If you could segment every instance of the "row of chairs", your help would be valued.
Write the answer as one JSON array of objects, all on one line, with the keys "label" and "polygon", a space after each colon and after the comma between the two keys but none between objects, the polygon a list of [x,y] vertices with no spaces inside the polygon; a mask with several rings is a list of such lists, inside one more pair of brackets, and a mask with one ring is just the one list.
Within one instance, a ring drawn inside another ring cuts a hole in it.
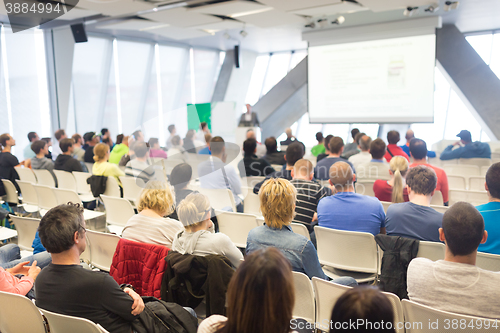
[{"label": "row of chairs", "polygon": [[465,190],[480,191],[485,192],[485,176],[474,176],[452,175],[447,175],[449,187],[451,189]]}]

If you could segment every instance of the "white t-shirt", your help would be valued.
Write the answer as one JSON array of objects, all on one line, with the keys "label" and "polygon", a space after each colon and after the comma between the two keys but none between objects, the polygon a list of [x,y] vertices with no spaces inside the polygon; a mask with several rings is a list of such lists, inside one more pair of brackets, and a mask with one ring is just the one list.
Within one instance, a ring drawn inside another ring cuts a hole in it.
[{"label": "white t-shirt", "polygon": [[171,249],[172,247],[172,242],[176,233],[185,228],[182,223],[174,219],[168,218],[159,218],[151,217],[140,214],[136,214],[129,219],[122,233],[122,237],[134,241],[153,244],[163,245]]}]

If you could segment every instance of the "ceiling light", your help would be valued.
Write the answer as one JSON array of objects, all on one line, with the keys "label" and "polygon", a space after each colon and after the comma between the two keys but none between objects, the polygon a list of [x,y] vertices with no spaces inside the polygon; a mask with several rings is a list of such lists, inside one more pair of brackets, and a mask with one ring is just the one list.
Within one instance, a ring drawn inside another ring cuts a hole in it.
[{"label": "ceiling light", "polygon": [[244,39],[248,34],[245,30],[241,30],[240,33],[240,34]]},{"label": "ceiling light", "polygon": [[338,18],[330,23],[340,25],[343,24],[345,22],[345,18],[344,16],[341,16],[337,17]]},{"label": "ceiling light", "polygon": [[226,15],[232,18],[235,18],[249,15],[261,13],[269,11],[274,9],[271,7],[266,7],[260,9],[243,12],[236,13],[228,15]]},{"label": "ceiling light", "polygon": [[412,7],[410,6],[406,8],[403,14],[405,15],[403,16],[411,17],[413,15],[418,13],[419,7]]},{"label": "ceiling light", "polygon": [[157,29],[161,28],[168,27],[171,25],[169,24],[161,24],[159,25],[158,25],[150,27],[139,29],[139,31],[145,31]]},{"label": "ceiling light", "polygon": [[230,33],[225,32],[223,35],[223,37],[229,40],[231,37],[229,34]]},{"label": "ceiling light", "polygon": [[459,1],[446,1],[444,6],[444,10],[447,11],[453,10],[457,9],[459,5]]},{"label": "ceiling light", "polygon": [[423,11],[430,13],[433,13],[439,10],[439,5],[438,3],[434,3],[432,4],[427,8]]},{"label": "ceiling light", "polygon": [[309,28],[313,29],[316,28],[316,23],[314,21],[310,22],[311,23],[305,25],[305,28]]}]

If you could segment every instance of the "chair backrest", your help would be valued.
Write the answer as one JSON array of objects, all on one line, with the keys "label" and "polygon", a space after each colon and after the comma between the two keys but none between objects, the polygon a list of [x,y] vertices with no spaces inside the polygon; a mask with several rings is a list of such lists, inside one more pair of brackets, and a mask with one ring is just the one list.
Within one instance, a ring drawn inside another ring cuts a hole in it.
[{"label": "chair backrest", "polygon": [[487,172],[489,168],[489,166],[482,166],[480,172],[480,176],[485,177]]},{"label": "chair backrest", "polygon": [[[350,287],[338,284],[314,277],[313,276],[312,281],[316,302],[316,322],[321,324],[330,322],[332,311],[335,304],[340,296],[350,289],[352,288]],[[329,331],[328,327],[321,327],[321,331]]]},{"label": "chair backrest", "polygon": [[90,260],[92,265],[102,270],[109,272],[115,250],[118,243],[120,239],[120,237],[116,235],[108,233],[103,233],[91,230],[86,230],[87,239],[90,247]]},{"label": "chair backrest", "polygon": [[87,319],[59,314],[55,313],[42,309],[40,310],[46,318],[50,329],[50,333],[65,333],[69,332],[74,333],[101,333],[108,332],[95,323]]},{"label": "chair backrest", "polygon": [[373,189],[374,181],[364,180],[362,181],[358,181],[356,184],[356,193],[357,193],[373,197],[375,197],[375,195]]},{"label": "chair backrest", "polygon": [[422,257],[427,258],[433,261],[439,260],[443,260],[445,255],[445,246],[444,244],[439,242],[423,241],[419,241],[419,249],[417,253],[417,257]]},{"label": "chair backrest", "polygon": [[249,214],[253,214],[259,216],[263,215],[260,211],[260,200],[258,195],[254,193],[252,188],[250,188],[245,198],[244,203],[244,213]]},{"label": "chair backrest", "polygon": [[125,226],[127,222],[131,217],[135,215],[135,212],[130,202],[126,199],[121,198],[117,197],[112,197],[104,195],[101,195],[105,208],[106,214],[106,219],[107,223],[116,225]]},{"label": "chair backrest", "polygon": [[120,198],[121,197],[121,193],[119,185],[115,177],[110,176],[112,177],[107,177],[106,188],[105,192],[103,194],[107,196]]},{"label": "chair backrest", "polygon": [[397,333],[404,333],[405,331],[404,327],[398,327],[398,323],[404,323],[404,314],[401,302],[399,297],[396,295],[392,293],[388,292],[382,292],[389,300],[392,306],[394,315],[394,326],[396,330]]},{"label": "chair backrest", "polygon": [[232,194],[231,190],[227,189],[208,189],[199,187],[197,190],[201,193],[205,195],[209,198],[211,206],[215,209],[220,210],[227,208],[231,208],[233,212],[236,212],[236,207],[233,194]]},{"label": "chair backrest", "polygon": [[466,179],[464,176],[448,175],[447,177],[448,179],[449,189],[453,189],[464,190],[466,189]]},{"label": "chair backrest", "polygon": [[55,194],[53,190],[53,188],[47,186],[39,185],[33,185],[36,191],[38,198],[38,206],[42,209],[48,210],[58,205],[58,202]]},{"label": "chair backrest", "polygon": [[254,228],[259,226],[255,215],[222,211],[220,210],[215,210],[219,227],[219,231],[227,235],[237,247],[246,248],[246,243],[249,231]]},{"label": "chair backrest", "polygon": [[498,255],[487,253],[479,252],[477,253],[476,262],[476,266],[483,269],[491,271],[500,271],[500,255]]},{"label": "chair backrest", "polygon": [[87,182],[87,179],[92,175],[91,173],[72,171],[74,172],[72,172],[76,182],[77,192],[80,194],[91,194],[91,190],[90,186]]},{"label": "chair backrest", "polygon": [[86,165],[88,172],[88,173],[92,174],[93,167],[94,163],[85,162],[84,164]]},{"label": "chair backrest", "polygon": [[430,205],[430,207],[439,212],[444,214],[447,210],[450,207],[448,206],[444,206]]},{"label": "chair backrest", "polygon": [[314,291],[312,283],[308,276],[303,273],[297,272],[292,272],[294,280],[295,298],[295,303],[292,315],[295,318],[301,318],[309,322],[314,322],[316,317],[316,313],[315,308],[316,308]]},{"label": "chair backrest", "polygon": [[387,213],[387,210],[389,206],[393,204],[392,202],[381,201],[382,204],[384,209],[384,212]]},{"label": "chair backrest", "polygon": [[17,189],[11,181],[6,179],[2,179],[2,181],[6,194],[6,196],[5,201],[9,203],[15,204],[19,204],[19,201]]},{"label": "chair backrest", "polygon": [[0,291],[0,331],[4,333],[17,333],[21,332],[26,333],[47,333],[43,318],[35,304],[26,297],[24,296]]},{"label": "chair backrest", "polygon": [[43,169],[34,169],[33,171],[35,174],[37,179],[37,183],[38,185],[42,185],[50,187],[55,187],[55,183],[54,178],[51,173],[47,170]]},{"label": "chair backrest", "polygon": [[489,167],[492,163],[492,160],[489,158],[459,158],[458,163],[460,165],[468,165],[481,167],[485,166]]},{"label": "chair backrest", "polygon": [[[466,323],[465,331],[469,330],[467,325],[471,322],[475,324],[476,322],[481,323],[481,327],[477,326],[474,326],[474,332],[497,332],[498,328],[497,320],[493,320],[489,319],[463,315],[453,313],[439,310],[404,299],[403,298],[402,303],[406,324],[405,323],[407,333],[425,332],[431,332],[429,325],[438,321],[439,328],[435,330],[437,332],[444,331],[445,322],[450,322],[450,331],[460,332],[460,323]],[[451,326],[453,322],[458,323],[458,327],[455,329]]]},{"label": "chair backrest", "polygon": [[77,193],[73,190],[66,189],[54,188],[53,191],[56,197],[58,204],[59,205],[63,204],[67,204],[68,202],[77,203],[79,203],[83,208],[83,204],[80,198]]},{"label": "chair backrest", "polygon": [[139,186],[138,183],[142,185],[144,185],[143,181],[140,179],[136,179],[135,177],[125,176],[121,176],[120,179],[121,182],[123,187],[123,197],[128,200],[134,202],[134,203],[139,201],[138,200],[144,188],[144,187]]},{"label": "chair backrest", "polygon": [[306,226],[300,223],[291,223],[291,227],[293,232],[304,236],[305,237],[309,240],[310,240],[310,235],[308,230]]},{"label": "chair backrest", "polygon": [[37,180],[35,175],[31,169],[29,168],[20,167],[16,167],[15,169],[17,172],[19,176],[21,181],[29,182],[35,184],[37,183]]},{"label": "chair backrest", "polygon": [[473,176],[469,177],[469,182],[468,189],[474,191],[484,191],[485,189],[485,176]]},{"label": "chair backrest", "polygon": [[319,261],[322,265],[330,266],[335,268],[357,272],[374,273],[378,273],[378,256],[377,245],[373,235],[369,233],[338,230],[316,226],[314,228],[317,241],[317,249]]},{"label": "chair backrest", "polygon": [[34,205],[38,206],[38,196],[33,183],[25,181],[16,180],[17,184],[18,184],[22,194],[22,198],[23,204],[25,203],[27,204]]},{"label": "chair backrest", "polygon": [[66,189],[70,190],[77,191],[77,187],[75,178],[71,172],[69,172],[61,170],[53,170],[53,171],[56,176],[58,183],[58,188]]},{"label": "chair backrest", "polygon": [[264,180],[266,178],[263,176],[257,176],[243,177],[242,175],[242,185],[247,186],[252,188],[255,187],[256,184]]},{"label": "chair backrest", "polygon": [[431,205],[443,206],[444,204],[443,196],[441,191],[436,190],[433,195],[431,201]]},{"label": "chair backrest", "polygon": [[479,176],[480,174],[480,169],[479,167],[475,165],[471,165],[445,164],[443,168],[448,176],[450,175],[465,176]]},{"label": "chair backrest", "polygon": [[456,190],[449,190],[449,204],[450,206],[459,201],[464,201],[476,206],[488,203],[489,199],[486,191],[476,191]]},{"label": "chair backrest", "polygon": [[36,234],[40,220],[41,219],[22,217],[11,215],[11,218],[15,226],[18,233],[18,246],[23,250],[32,251],[32,244]]}]

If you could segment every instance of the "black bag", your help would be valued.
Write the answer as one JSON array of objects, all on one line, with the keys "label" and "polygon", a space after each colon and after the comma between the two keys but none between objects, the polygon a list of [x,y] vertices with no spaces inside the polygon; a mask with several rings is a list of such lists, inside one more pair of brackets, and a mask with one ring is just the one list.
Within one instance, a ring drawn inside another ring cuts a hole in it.
[{"label": "black bag", "polygon": [[104,193],[106,189],[107,177],[108,176],[101,176],[93,175],[87,179],[87,184],[89,184],[91,188],[92,193],[95,198],[99,197],[100,195]]},{"label": "black bag", "polygon": [[153,297],[147,297],[142,297],[145,304],[144,310],[132,324],[134,330],[138,333],[197,333],[198,322],[199,321],[181,306],[175,303],[168,303]]}]

